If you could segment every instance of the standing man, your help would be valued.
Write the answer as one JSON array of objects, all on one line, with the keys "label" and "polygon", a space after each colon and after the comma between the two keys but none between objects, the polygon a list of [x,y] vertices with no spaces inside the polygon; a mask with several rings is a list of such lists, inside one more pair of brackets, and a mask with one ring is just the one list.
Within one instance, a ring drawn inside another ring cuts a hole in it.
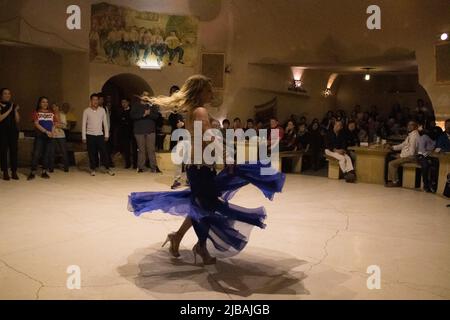
[{"label": "standing man", "polygon": [[98,158],[98,154],[100,153],[100,159],[105,167],[107,174],[114,177],[115,173],[110,169],[109,165],[106,144],[109,139],[109,130],[106,113],[104,108],[99,107],[99,96],[96,94],[92,94],[90,98],[90,107],[86,108],[83,113],[82,132],[82,137],[83,143],[87,143],[88,154],[89,158],[91,176],[95,176]]},{"label": "standing man", "polygon": [[137,170],[137,147],[135,138],[133,134],[133,124],[130,115],[131,110],[130,103],[128,99],[125,98],[121,100],[121,105],[122,109],[119,116],[118,129],[118,135],[119,149],[121,153],[125,163],[125,169],[129,169],[133,160],[133,167]]},{"label": "standing man", "polygon": [[144,92],[140,98],[140,102],[132,107],[130,115],[131,119],[134,120],[134,132],[138,148],[138,173],[144,172],[144,169],[146,160],[146,156],[148,156],[150,164],[151,173],[161,172],[157,166],[155,150],[156,136],[156,121],[159,117],[159,113],[157,107],[151,104],[149,94],[148,92]]},{"label": "standing man", "polygon": [[[169,115],[168,120],[171,127],[171,135],[177,128],[178,130],[178,123],[183,121],[183,116],[176,111],[174,111]],[[170,96],[179,91],[181,89],[177,86],[175,85],[170,88]],[[170,144],[170,149],[172,150],[174,146],[178,143],[175,141],[171,141]]]}]

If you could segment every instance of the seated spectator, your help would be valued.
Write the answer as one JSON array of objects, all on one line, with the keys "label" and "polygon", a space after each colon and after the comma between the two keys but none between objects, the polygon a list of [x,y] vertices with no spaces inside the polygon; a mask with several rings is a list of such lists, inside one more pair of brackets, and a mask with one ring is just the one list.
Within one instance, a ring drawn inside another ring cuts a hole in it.
[{"label": "seated spectator", "polygon": [[267,140],[268,138],[268,148],[271,148],[272,146],[272,142],[271,140],[272,130],[278,129],[278,139],[279,137],[278,143],[283,140],[284,134],[284,130],[279,124],[279,122],[277,118],[273,117],[270,120],[270,128],[269,130]]},{"label": "seated spectator", "polygon": [[432,140],[424,129],[423,125],[419,125],[418,129],[419,135],[417,139],[417,152],[418,150],[417,159],[418,162],[421,166],[422,172],[422,176],[424,187],[424,191],[429,192],[435,193],[437,189],[437,183],[438,169],[439,163],[438,159],[430,156],[433,151],[435,147],[435,141]]},{"label": "seated spectator", "polygon": [[333,120],[334,119],[335,121],[335,116],[333,112],[334,111],[330,111],[332,110],[328,111],[326,115],[323,119],[321,123],[322,128],[323,128],[327,131],[333,128],[334,125]]},{"label": "seated spectator", "polygon": [[445,120],[445,131],[441,134],[438,137],[436,143],[436,151],[439,152],[450,152],[450,119]]},{"label": "seated spectator", "polygon": [[358,135],[359,131],[357,128],[356,123],[354,120],[350,120],[345,131],[346,139],[346,143],[347,147],[359,146],[359,137]]},{"label": "seated spectator", "polygon": [[255,129],[254,127],[254,123],[253,119],[248,119],[247,121],[245,130],[251,129]]},{"label": "seated spectator", "polygon": [[233,122],[233,128],[234,130],[241,129],[242,129],[242,123],[240,118],[235,118]]},{"label": "seated spectator", "polygon": [[401,185],[399,179],[398,170],[401,165],[407,163],[416,163],[417,144],[417,140],[419,135],[418,130],[418,124],[414,121],[410,121],[407,126],[408,134],[407,138],[400,144],[392,147],[388,146],[395,151],[402,151],[396,155],[394,160],[389,161],[388,166],[388,178],[387,187],[400,187]]},{"label": "seated spectator", "polygon": [[310,145],[310,140],[309,133],[308,131],[305,123],[303,123],[299,125],[299,126],[297,134],[296,143],[297,150],[299,150],[305,152],[305,153],[309,151]]},{"label": "seated spectator", "polygon": [[313,121],[309,131],[309,143],[311,154],[311,160],[314,171],[317,171],[321,166],[322,155],[324,144],[324,137],[323,137],[318,119],[313,120]]},{"label": "seated spectator", "polygon": [[361,144],[361,142],[365,142],[367,143],[369,142],[369,138],[367,126],[365,124],[361,123],[359,123],[357,128],[358,132],[358,140]]},{"label": "seated spectator", "polygon": [[260,130],[264,129],[264,125],[262,121],[258,120],[260,121],[257,121],[256,125],[256,129],[255,127],[258,136],[261,135],[259,134]]},{"label": "seated spectator", "polygon": [[220,130],[221,129],[220,122],[218,120],[214,119],[211,122],[211,127],[212,129],[216,129]]},{"label": "seated spectator", "polygon": [[328,132],[327,136],[325,154],[339,161],[339,165],[344,175],[346,182],[351,183],[355,182],[356,178],[355,172],[353,167],[352,160],[347,153],[346,148],[347,148],[345,135],[343,131],[343,125],[342,121],[335,121],[334,127],[332,131]]},{"label": "seated spectator", "polygon": [[222,122],[222,126],[221,131],[224,138],[225,140],[226,136],[226,130],[230,128],[230,121],[228,119],[224,119]]},{"label": "seated spectator", "polygon": [[293,121],[289,120],[284,131],[284,135],[281,141],[280,142],[280,150],[281,152],[286,151],[290,151],[295,150],[295,145],[297,134],[297,130]]}]

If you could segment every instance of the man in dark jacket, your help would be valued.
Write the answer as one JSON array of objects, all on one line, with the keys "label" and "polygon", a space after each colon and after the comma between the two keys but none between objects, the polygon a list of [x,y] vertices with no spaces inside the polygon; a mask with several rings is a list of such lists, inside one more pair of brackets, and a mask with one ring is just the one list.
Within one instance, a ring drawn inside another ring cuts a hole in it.
[{"label": "man in dark jacket", "polygon": [[347,145],[346,136],[343,130],[343,125],[342,121],[338,120],[335,123],[332,131],[328,132],[326,140],[326,147],[325,151],[326,155],[335,159],[338,160],[340,168],[344,174],[345,180],[351,183],[356,181],[356,177],[351,158],[350,157],[347,152]]},{"label": "man in dark jacket", "polygon": [[133,122],[130,116],[131,111],[130,102],[128,99],[125,98],[121,100],[121,105],[122,109],[119,115],[117,120],[118,138],[119,149],[125,162],[125,169],[129,169],[131,167],[132,161],[134,169],[137,169],[137,146],[133,130]]},{"label": "man in dark jacket", "polygon": [[151,172],[161,172],[157,166],[155,150],[156,136],[156,121],[159,116],[159,114],[157,106],[153,105],[149,102],[149,97],[148,93],[144,92],[139,103],[136,103],[132,108],[130,114],[131,119],[134,121],[134,133],[138,148],[138,172],[140,173],[144,172],[146,157],[147,155],[149,159]]}]

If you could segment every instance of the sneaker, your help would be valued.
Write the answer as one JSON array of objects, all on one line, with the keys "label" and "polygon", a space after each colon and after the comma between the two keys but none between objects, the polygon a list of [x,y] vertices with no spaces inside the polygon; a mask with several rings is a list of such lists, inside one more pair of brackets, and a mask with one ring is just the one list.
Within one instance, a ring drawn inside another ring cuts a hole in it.
[{"label": "sneaker", "polygon": [[142,173],[145,171],[143,169],[139,169],[138,168],[137,173]]},{"label": "sneaker", "polygon": [[17,172],[12,172],[12,176],[11,176],[13,180],[19,180],[19,178],[17,174]]},{"label": "sneaker", "polygon": [[96,174],[95,170],[91,170],[90,173],[91,176],[95,176]]},{"label": "sneaker", "polygon": [[10,176],[9,176],[8,172],[4,172],[3,175],[3,180],[8,181],[10,180]]},{"label": "sneaker", "polygon": [[41,174],[41,178],[45,179],[49,179],[51,177],[46,173],[48,172],[44,172]]},{"label": "sneaker", "polygon": [[27,178],[28,181],[35,179],[35,174],[34,173],[30,173],[28,177]]},{"label": "sneaker", "polygon": [[107,169],[106,173],[111,176],[115,176],[115,174],[111,169]]},{"label": "sneaker", "polygon": [[174,190],[180,187],[181,187],[181,183],[179,181],[175,181],[171,187],[172,190]]}]

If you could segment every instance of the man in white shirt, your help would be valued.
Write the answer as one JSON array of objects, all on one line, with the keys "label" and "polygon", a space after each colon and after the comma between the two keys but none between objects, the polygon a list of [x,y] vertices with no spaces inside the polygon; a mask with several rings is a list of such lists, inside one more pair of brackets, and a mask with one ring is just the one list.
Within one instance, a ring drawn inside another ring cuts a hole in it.
[{"label": "man in white shirt", "polygon": [[107,150],[105,142],[109,140],[109,130],[106,112],[104,108],[99,107],[99,98],[97,94],[92,94],[90,100],[90,107],[85,109],[83,113],[82,132],[82,139],[87,145],[89,160],[90,164],[91,176],[95,176],[95,171],[97,164],[98,155],[100,152],[100,159],[106,169],[106,172],[111,176],[115,176],[114,172],[110,170],[109,165]]},{"label": "man in white shirt", "polygon": [[388,167],[388,180],[387,187],[399,187],[401,186],[398,175],[398,170],[401,165],[407,163],[416,163],[417,146],[417,142],[419,135],[417,122],[411,120],[408,124],[408,135],[406,139],[400,144],[392,147],[392,150],[396,151],[400,151],[400,154],[396,156],[397,158],[389,162]]}]

